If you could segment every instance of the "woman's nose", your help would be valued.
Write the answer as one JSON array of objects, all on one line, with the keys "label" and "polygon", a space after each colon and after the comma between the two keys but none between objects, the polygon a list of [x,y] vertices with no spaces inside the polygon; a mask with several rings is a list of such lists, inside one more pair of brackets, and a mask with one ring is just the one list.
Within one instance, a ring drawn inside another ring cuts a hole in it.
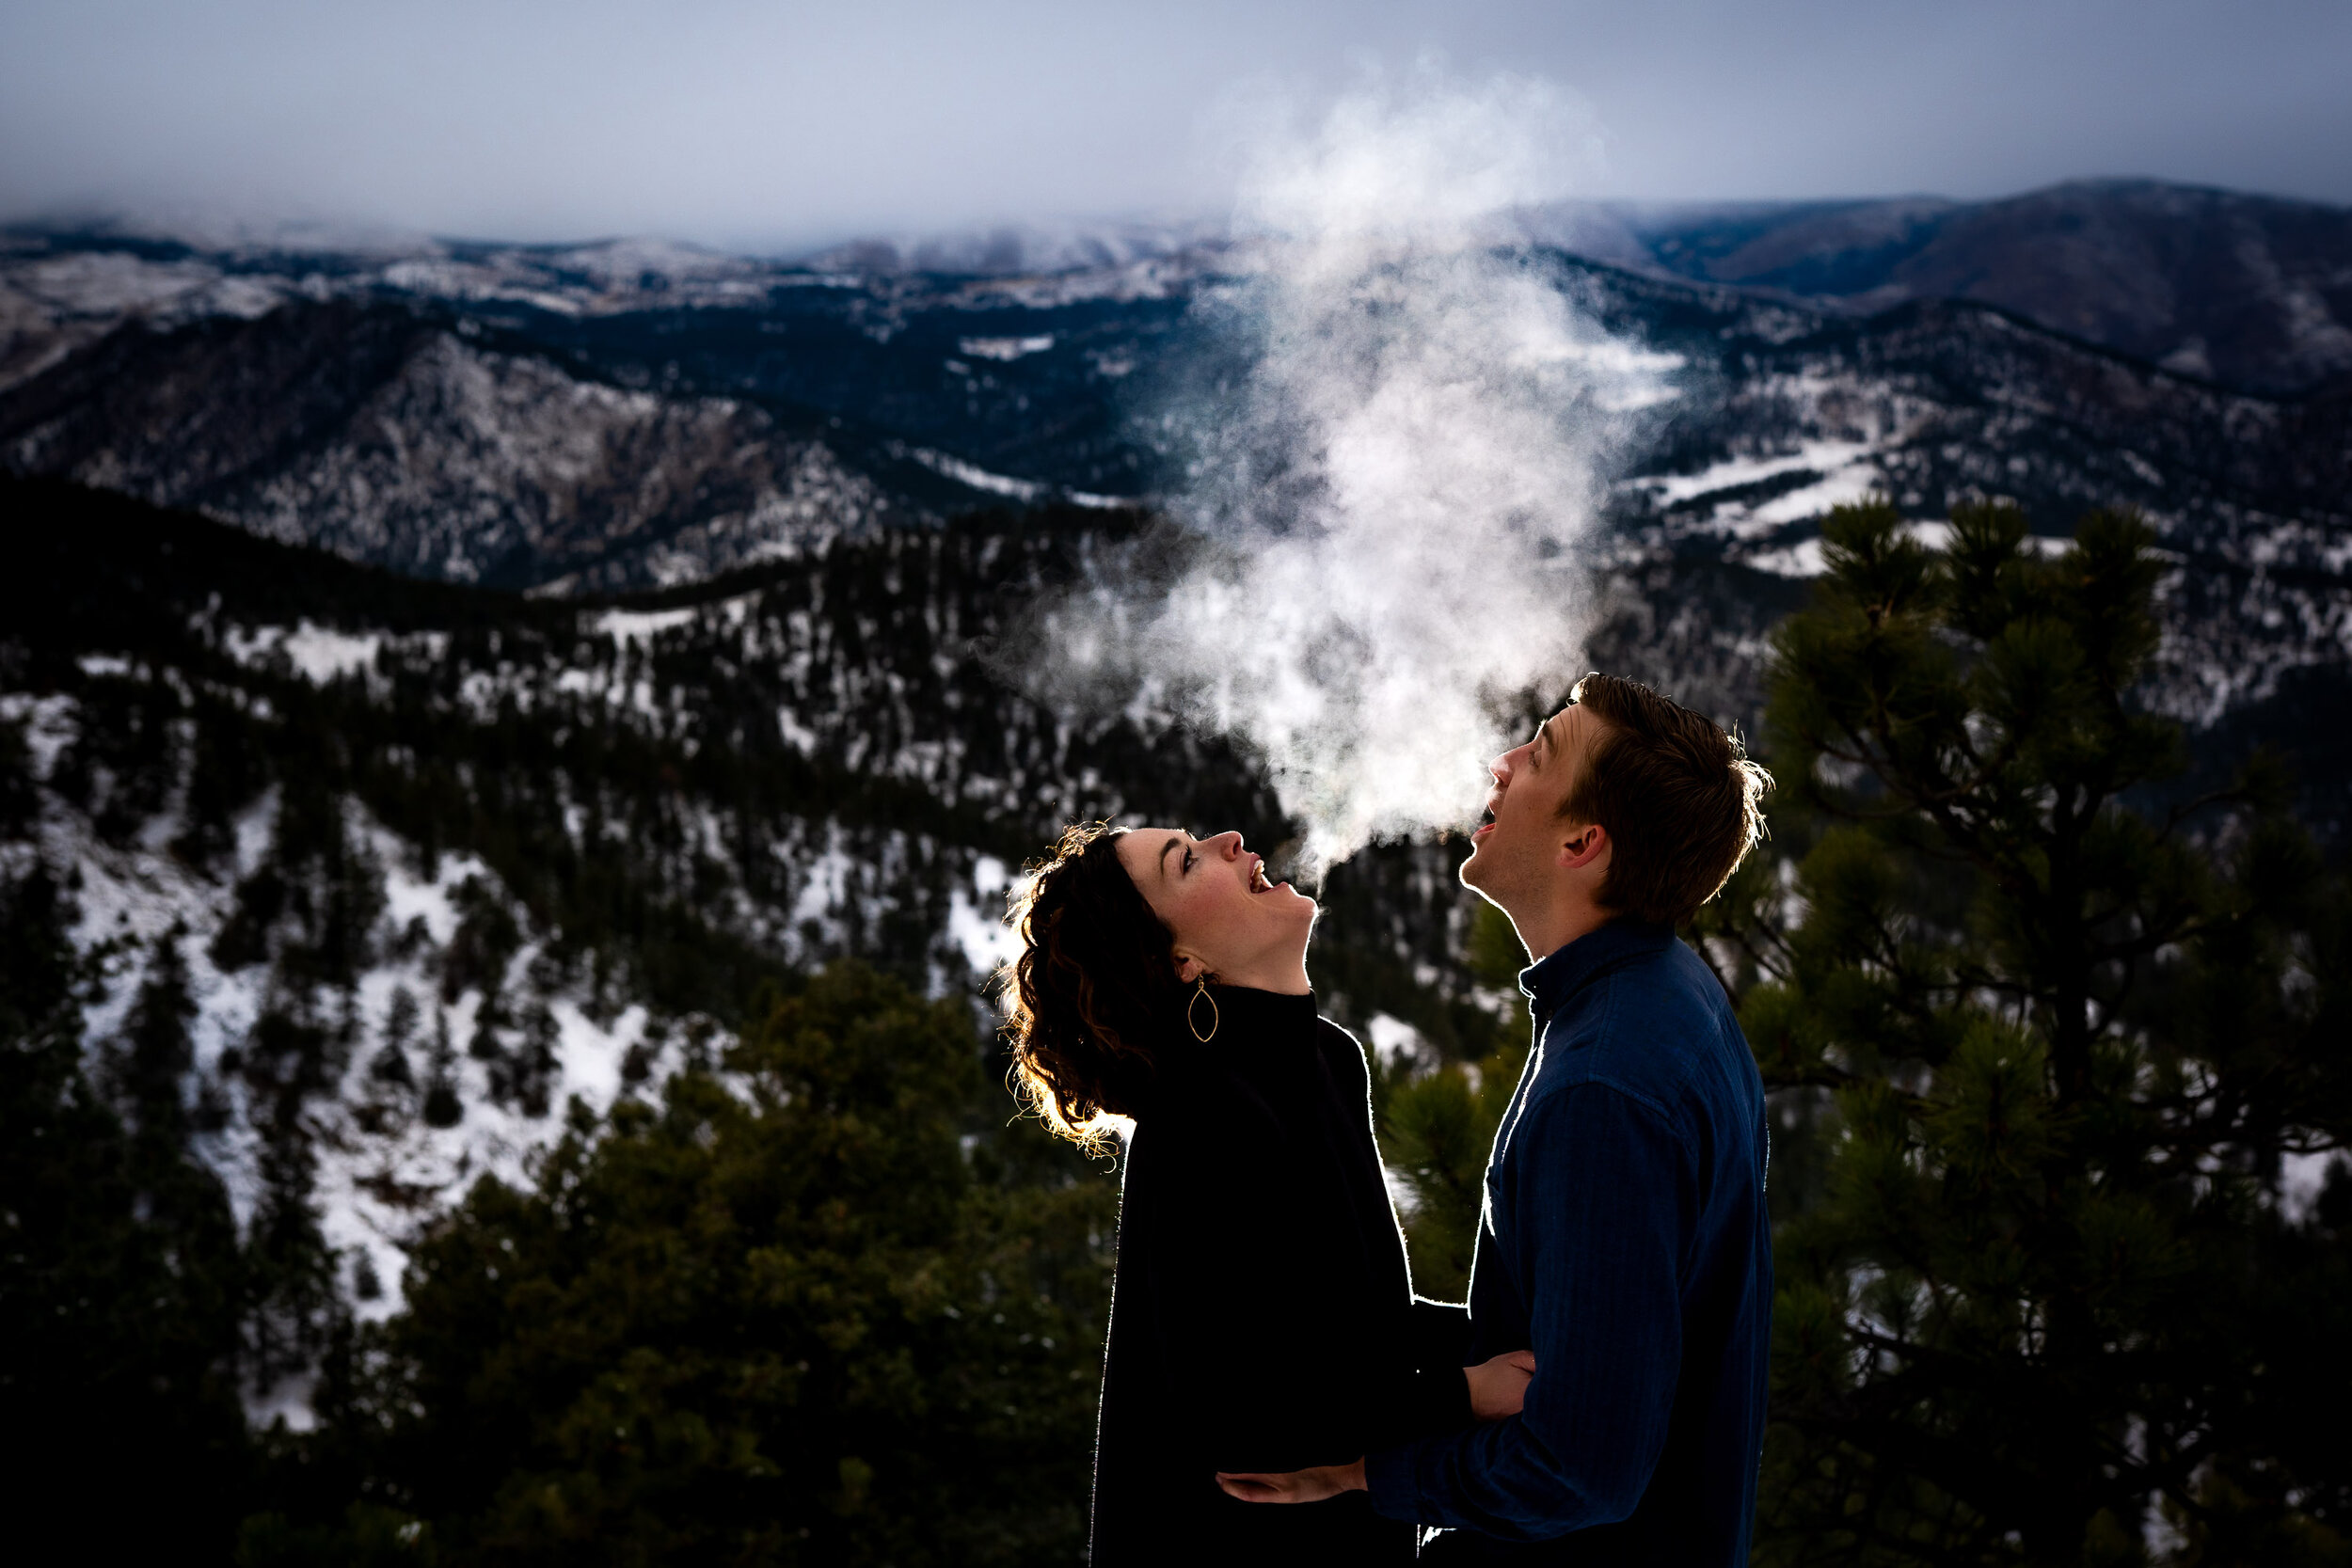
[{"label": "woman's nose", "polygon": [[1243,835],[1237,831],[1229,831],[1216,836],[1210,841],[1216,852],[1231,860],[1239,853],[1243,846]]}]

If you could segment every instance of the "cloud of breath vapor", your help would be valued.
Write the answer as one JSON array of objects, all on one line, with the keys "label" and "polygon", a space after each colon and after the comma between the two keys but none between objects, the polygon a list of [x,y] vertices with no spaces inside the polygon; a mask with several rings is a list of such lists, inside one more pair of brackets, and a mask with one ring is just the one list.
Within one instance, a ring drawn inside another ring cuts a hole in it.
[{"label": "cloud of breath vapor", "polygon": [[1209,546],[1168,583],[1100,583],[1058,644],[1079,661],[1116,648],[1151,691],[1192,722],[1237,736],[1264,757],[1285,808],[1308,829],[1295,871],[1310,880],[1374,838],[1468,823],[1488,787],[1482,765],[1508,743],[1499,716],[1516,692],[1560,684],[1582,642],[1590,576],[1583,563],[1613,456],[1638,411],[1666,400],[1675,361],[1605,333],[1545,258],[1499,242],[1512,207],[1561,196],[1596,140],[1574,100],[1541,82],[1510,78],[1464,87],[1425,69],[1399,86],[1370,79],[1313,120],[1261,111],[1243,151],[1237,222],[1248,276],[1199,308],[1228,354],[1222,377],[1198,379],[1163,422],[1181,434],[1184,476],[1170,506]]}]

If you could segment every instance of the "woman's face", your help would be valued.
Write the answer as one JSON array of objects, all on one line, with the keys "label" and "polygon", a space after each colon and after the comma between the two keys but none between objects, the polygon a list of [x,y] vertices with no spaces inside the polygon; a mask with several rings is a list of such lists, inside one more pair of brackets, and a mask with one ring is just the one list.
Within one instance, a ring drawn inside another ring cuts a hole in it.
[{"label": "woman's face", "polygon": [[1174,937],[1180,976],[1189,983],[1205,970],[1226,983],[1269,985],[1299,972],[1317,910],[1315,902],[1288,884],[1272,885],[1263,875],[1261,857],[1246,849],[1237,831],[1200,839],[1175,828],[1138,828],[1121,834],[1116,843],[1118,855],[1137,888]]}]

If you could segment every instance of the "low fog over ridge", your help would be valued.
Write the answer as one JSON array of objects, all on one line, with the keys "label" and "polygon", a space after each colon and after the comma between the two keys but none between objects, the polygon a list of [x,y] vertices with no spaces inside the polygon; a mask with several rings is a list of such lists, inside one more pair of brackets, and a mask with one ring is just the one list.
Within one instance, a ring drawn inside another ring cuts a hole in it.
[{"label": "low fog over ridge", "polygon": [[960,230],[1046,214],[1201,210],[1220,203],[1231,173],[1197,128],[1240,80],[1287,83],[1308,97],[1345,89],[1369,58],[1395,67],[1434,51],[1466,79],[1511,69],[1573,86],[1608,131],[1608,164],[1587,192],[1647,199],[1748,199],[1935,190],[1972,199],[2100,169],[2339,201],[2352,199],[2352,108],[2340,89],[2352,14],[2323,0],[2283,0],[2250,15],[2189,0],[1894,8],[1850,0],[1766,8],[1712,0],[1645,8],[1513,0],[1253,7],[1232,3],[1082,8],[1038,0],[977,12],[923,0],[829,10],[698,0],[657,13],[615,4],[309,8],[297,13],[252,0],[184,8],[143,0],[9,7],[0,17],[0,216],[101,207],[333,221],[541,241],[588,233],[655,232],[775,254],[866,234]]}]

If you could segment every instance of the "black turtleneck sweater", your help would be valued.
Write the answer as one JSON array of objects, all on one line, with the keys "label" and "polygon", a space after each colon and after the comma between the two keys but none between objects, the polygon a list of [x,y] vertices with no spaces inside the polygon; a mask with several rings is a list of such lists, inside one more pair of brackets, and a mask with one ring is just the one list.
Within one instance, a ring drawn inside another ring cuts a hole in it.
[{"label": "black turtleneck sweater", "polygon": [[1200,1046],[1183,1030],[1162,1050],[1125,1155],[1114,1296],[1098,1431],[1091,1560],[1095,1568],[1146,1564],[1410,1563],[1413,1527],[1375,1515],[1362,1491],[1311,1505],[1249,1504],[1225,1497],[1213,1479],[1217,1470],[1271,1472],[1350,1462],[1377,1448],[1471,1424],[1462,1365],[1468,1324],[1462,1309],[1418,1302],[1372,1132],[1365,1057],[1354,1037],[1317,1015],[1312,996],[1212,988],[1220,1019],[1213,1040]]}]

